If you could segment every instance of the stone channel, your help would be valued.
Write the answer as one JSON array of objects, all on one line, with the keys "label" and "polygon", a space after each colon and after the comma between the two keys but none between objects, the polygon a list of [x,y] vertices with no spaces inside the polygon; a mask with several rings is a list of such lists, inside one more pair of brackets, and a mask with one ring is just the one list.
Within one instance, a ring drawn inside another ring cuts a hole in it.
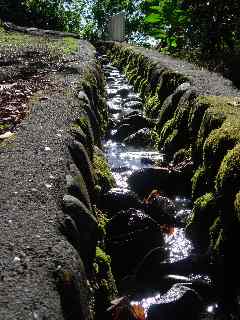
[{"label": "stone channel", "polygon": [[[169,189],[169,181],[165,182],[166,186],[160,182],[158,189],[154,188],[158,183],[148,183],[145,179],[151,179],[151,175],[158,175],[159,170],[174,170],[174,163],[168,163],[165,154],[157,151],[152,142],[151,129],[155,122],[144,115],[143,108],[143,101],[139,93],[134,92],[134,88],[120,71],[108,62],[106,56],[101,56],[102,66],[106,79],[107,103],[110,116],[110,127],[103,141],[103,149],[116,182],[116,186],[106,193],[102,200],[102,208],[112,216],[107,233],[108,241],[107,248],[112,260],[112,270],[119,288],[119,293],[126,297],[133,307],[142,307],[148,320],[158,319],[161,313],[161,319],[176,319],[180,317],[187,319],[196,319],[197,314],[203,319],[214,317],[218,306],[209,268],[207,255],[201,255],[186,236],[185,229],[192,207],[189,193],[174,187]],[[154,237],[149,236],[147,228],[149,228]],[[147,177],[149,170],[153,172]],[[138,179],[142,175],[144,179]]]}]

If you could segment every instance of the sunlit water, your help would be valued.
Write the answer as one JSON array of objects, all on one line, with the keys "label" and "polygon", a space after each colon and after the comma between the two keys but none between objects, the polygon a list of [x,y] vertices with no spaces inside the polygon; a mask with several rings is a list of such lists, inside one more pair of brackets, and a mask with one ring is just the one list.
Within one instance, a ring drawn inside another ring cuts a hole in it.
[{"label": "sunlit water", "polygon": [[[112,171],[117,184],[117,188],[128,188],[127,178],[136,170],[153,166],[154,162],[163,160],[163,155],[150,148],[136,148],[127,146],[123,143],[115,142],[110,139],[103,142],[105,154]],[[123,107],[124,103],[132,100],[137,101],[141,101],[139,94],[135,93],[132,86],[129,85],[126,79],[117,69],[113,69],[111,65],[106,65],[102,67],[105,72],[107,83],[106,87],[108,98],[107,103],[112,120],[118,121],[127,114],[136,110]],[[184,228],[176,228],[174,233],[170,235],[165,235],[165,239],[166,249],[169,254],[166,262],[172,263],[188,257],[191,253],[193,249],[191,242],[185,236]],[[153,304],[164,303],[172,301],[178,298],[181,293],[177,287],[172,287],[168,292],[163,295],[158,292],[153,293],[151,296],[144,297],[130,303],[137,305],[141,305],[147,314],[148,308]],[[177,208],[176,218],[180,220],[185,224],[191,212],[191,201],[187,198],[177,196],[174,200]],[[204,275],[193,274],[184,279],[188,281],[195,279],[201,279],[207,281],[211,281],[208,277]],[[127,88],[131,89],[126,98],[122,98],[118,91],[120,88]],[[214,304],[206,307],[206,312],[213,313],[218,306]],[[115,133],[114,128],[110,135]]]}]

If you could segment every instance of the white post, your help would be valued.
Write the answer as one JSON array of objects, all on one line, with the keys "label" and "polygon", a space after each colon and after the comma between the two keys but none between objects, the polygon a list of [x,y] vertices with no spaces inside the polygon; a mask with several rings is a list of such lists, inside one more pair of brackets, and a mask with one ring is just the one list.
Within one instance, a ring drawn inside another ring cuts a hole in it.
[{"label": "white post", "polygon": [[114,41],[123,42],[125,39],[125,18],[124,14],[120,13],[113,16],[112,17],[109,24],[109,40]]}]

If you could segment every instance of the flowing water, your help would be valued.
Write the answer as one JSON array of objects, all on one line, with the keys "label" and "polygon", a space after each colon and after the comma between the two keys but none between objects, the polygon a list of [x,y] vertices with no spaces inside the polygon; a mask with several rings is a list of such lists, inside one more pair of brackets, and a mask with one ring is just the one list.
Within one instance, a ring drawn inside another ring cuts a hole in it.
[{"label": "flowing water", "polygon": [[[116,132],[116,128],[121,119],[132,112],[136,113],[143,114],[143,110],[139,109],[131,108],[131,103],[125,102],[139,102],[139,107],[142,100],[138,93],[134,92],[132,87],[125,78],[116,68],[109,64],[105,64],[103,67],[107,82],[106,88],[107,92],[107,102],[113,126],[107,138],[103,143],[106,156],[114,176],[117,184],[117,188],[124,189],[128,188],[127,179],[134,171],[143,168],[152,167],[156,161],[160,163],[164,160],[164,155],[149,147],[146,148],[129,146],[121,142],[114,141],[113,137]],[[174,234],[165,236],[165,244],[169,254],[166,262],[172,263],[188,257],[191,253],[193,249],[192,243],[185,236],[184,228],[176,228]],[[155,292],[149,296],[141,296],[131,303],[143,306],[146,312],[151,304],[164,303],[177,299],[179,293],[177,288],[173,288],[163,295],[159,292]],[[176,217],[186,222],[191,212],[191,202],[188,198],[180,197],[176,195],[174,201],[177,207]],[[201,279],[210,282],[208,276],[201,274],[193,274],[181,280],[188,282],[197,279]],[[206,306],[206,310],[209,314],[213,313],[217,306],[213,304]],[[122,93],[124,90],[124,96]]]}]

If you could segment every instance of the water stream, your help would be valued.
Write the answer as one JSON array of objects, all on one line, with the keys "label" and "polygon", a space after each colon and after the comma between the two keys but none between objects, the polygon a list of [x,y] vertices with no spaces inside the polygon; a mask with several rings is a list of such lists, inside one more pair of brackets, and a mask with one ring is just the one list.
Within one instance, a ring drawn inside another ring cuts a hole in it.
[{"label": "water stream", "polygon": [[[122,118],[129,114],[143,114],[142,105],[142,100],[138,93],[134,92],[133,88],[122,74],[114,67],[110,64],[104,64],[103,69],[107,82],[106,88],[107,92],[107,102],[112,123],[112,127],[107,138],[103,142],[104,150],[117,184],[116,189],[129,189],[127,181],[128,177],[136,170],[143,168],[153,167],[156,162],[161,163],[164,159],[164,155],[158,152],[152,147],[135,147],[129,146],[122,142],[114,141],[117,127]],[[175,228],[175,232],[169,235],[165,235],[165,246],[169,253],[166,262],[171,263],[179,261],[188,257],[192,253],[193,247],[192,243],[185,236],[184,228]],[[165,303],[172,300],[177,299],[179,293],[177,287],[171,289],[166,293],[162,294],[158,291],[146,296],[138,296],[131,304],[140,305],[144,307],[146,314],[149,307],[153,304]],[[177,208],[176,217],[185,222],[191,212],[191,203],[190,199],[176,195],[173,199]],[[179,277],[177,280],[188,282],[197,279],[201,279],[210,282],[209,276],[202,274],[193,274],[183,278]],[[206,305],[206,312],[212,315],[216,308],[216,304]],[[140,107],[136,110],[136,106]]]}]

